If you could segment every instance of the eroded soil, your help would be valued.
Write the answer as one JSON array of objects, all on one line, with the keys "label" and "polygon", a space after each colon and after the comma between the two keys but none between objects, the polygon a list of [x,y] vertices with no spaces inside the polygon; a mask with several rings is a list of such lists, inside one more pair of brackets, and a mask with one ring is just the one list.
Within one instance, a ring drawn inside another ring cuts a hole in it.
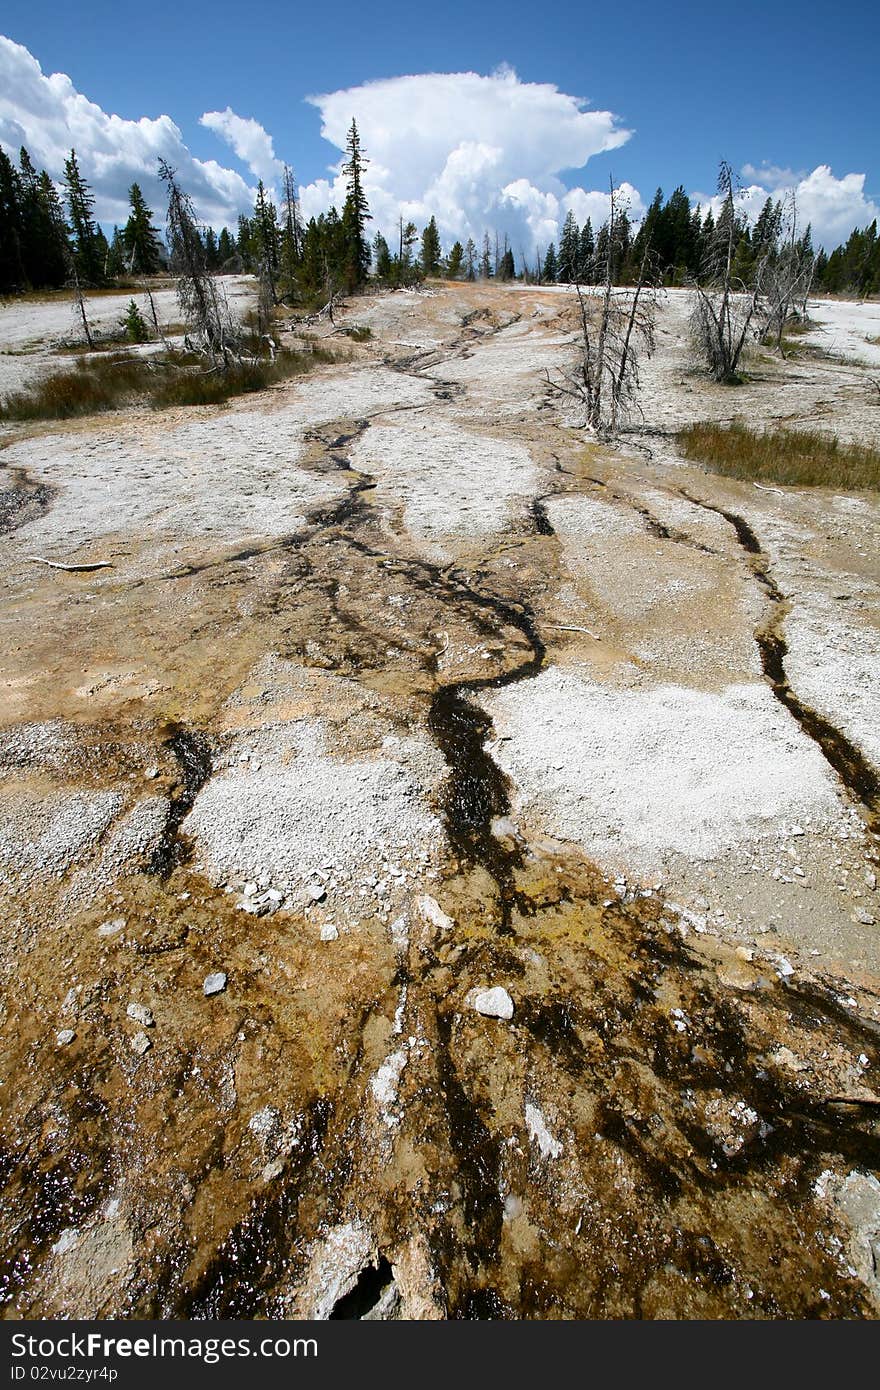
[{"label": "eroded soil", "polygon": [[[2,1303],[7,1317],[875,1317],[880,1306],[880,950],[878,946],[878,498],[769,489],[719,479],[677,458],[673,430],[691,418],[785,419],[878,441],[880,418],[866,370],[828,359],[758,360],[739,392],[709,386],[686,360],[684,296],[670,295],[645,390],[646,428],[612,448],[589,441],[545,383],[573,352],[571,301],[564,292],[462,286],[358,301],[347,315],[373,332],[343,363],[225,408],[103,417],[67,427],[7,427],[0,452],[0,520],[5,554],[0,659],[0,969],[2,973]],[[509,1020],[478,1013],[474,995],[501,985],[514,1003]],[[54,571],[34,558],[109,568]]]}]

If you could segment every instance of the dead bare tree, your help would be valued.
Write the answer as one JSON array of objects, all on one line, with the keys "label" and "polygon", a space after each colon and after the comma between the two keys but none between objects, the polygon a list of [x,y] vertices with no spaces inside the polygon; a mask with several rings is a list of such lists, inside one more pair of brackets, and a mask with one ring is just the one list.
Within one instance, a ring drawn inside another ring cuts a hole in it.
[{"label": "dead bare tree", "polygon": [[144,286],[145,297],[148,303],[152,323],[157,337],[167,348],[167,339],[159,321],[155,301],[151,290],[149,286]]},{"label": "dead bare tree", "polygon": [[216,282],[207,272],[205,251],[191,200],[180,188],[176,180],[175,172],[164,159],[159,159],[159,173],[168,190],[167,232],[172,264],[178,275],[177,288],[178,301],[186,324],[188,345],[208,355],[212,366],[228,365],[231,358],[240,357],[238,339],[225,298],[218,290]]},{"label": "dead bare tree", "polygon": [[734,174],[728,162],[722,161],[719,172],[718,191],[722,199],[715,235],[701,278],[693,282],[695,297],[693,328],[695,342],[715,380],[730,383],[739,382],[738,367],[747,340],[762,336],[767,324],[764,309],[763,284],[767,253],[756,266],[750,287],[734,274],[734,259],[741,226],[736,215]]},{"label": "dead bare tree", "polygon": [[74,314],[81,319],[85,337],[89,349],[94,349],[94,343],[86,312],[85,302],[75,263],[71,257],[71,272],[73,288],[73,302]]},{"label": "dead bare tree", "polygon": [[766,322],[765,337],[770,339],[781,356],[785,357],[784,334],[785,327],[797,319],[802,322],[807,319],[807,300],[812,287],[815,270],[815,258],[806,238],[799,238],[796,196],[792,189],[786,196],[783,211],[783,230],[782,243],[776,254],[768,262],[766,273]]},{"label": "dead bare tree", "polygon": [[641,386],[640,366],[643,359],[652,355],[655,347],[655,323],[658,295],[657,272],[649,241],[645,246],[636,285],[620,289],[614,286],[614,261],[618,246],[622,208],[619,192],[611,181],[607,240],[602,264],[598,269],[602,275],[600,297],[586,292],[578,281],[574,281],[579,305],[581,326],[579,359],[574,369],[564,374],[562,382],[546,375],[551,388],[578,401],[584,409],[585,425],[604,437],[616,435],[627,418],[642,412],[637,400]]}]

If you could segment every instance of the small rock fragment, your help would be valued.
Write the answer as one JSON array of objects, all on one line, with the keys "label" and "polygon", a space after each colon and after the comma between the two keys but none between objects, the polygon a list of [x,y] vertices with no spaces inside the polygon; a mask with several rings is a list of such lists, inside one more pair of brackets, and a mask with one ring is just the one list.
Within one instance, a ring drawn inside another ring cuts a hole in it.
[{"label": "small rock fragment", "polygon": [[69,1028],[58,1031],[56,1041],[58,1046],[65,1046],[69,1044],[75,1039],[76,1035],[75,1030]]},{"label": "small rock fragment", "polygon": [[139,1031],[130,1038],[130,1045],[132,1049],[137,1055],[142,1056],[152,1047],[152,1042],[145,1032]]},{"label": "small rock fragment", "polygon": [[488,1017],[494,1017],[507,1021],[512,1018],[514,1010],[513,1002],[507,990],[500,986],[495,986],[477,993],[473,999],[473,1006],[477,1012]]},{"label": "small rock fragment", "polygon": [[435,898],[430,895],[423,895],[416,899],[416,908],[423,919],[430,925],[434,926],[438,931],[445,932],[453,929],[455,925],[454,920],[444,912]]},{"label": "small rock fragment", "polygon": [[549,1129],[541,1110],[531,1102],[526,1102],[524,1111],[526,1126],[530,1138],[537,1146],[543,1158],[559,1159],[563,1151],[562,1145]]},{"label": "small rock fragment", "polygon": [[150,1027],[154,1026],[154,1018],[151,1010],[144,1005],[133,1002],[127,1006],[126,1012],[129,1018],[145,1027]]},{"label": "small rock fragment", "polygon": [[322,942],[328,942],[337,940],[339,936],[338,928],[332,923],[324,923],[320,929],[320,938]]},{"label": "small rock fragment", "polygon": [[227,976],[225,972],[219,971],[208,974],[203,983],[203,991],[205,995],[209,997],[224,991],[227,984]]},{"label": "small rock fragment", "polygon": [[117,918],[102,923],[98,928],[98,935],[102,937],[108,937],[116,934],[124,929],[126,925],[126,918]]},{"label": "small rock fragment", "polygon": [[852,915],[852,920],[862,925],[871,926],[875,924],[875,919],[873,915],[864,909],[858,907]]}]

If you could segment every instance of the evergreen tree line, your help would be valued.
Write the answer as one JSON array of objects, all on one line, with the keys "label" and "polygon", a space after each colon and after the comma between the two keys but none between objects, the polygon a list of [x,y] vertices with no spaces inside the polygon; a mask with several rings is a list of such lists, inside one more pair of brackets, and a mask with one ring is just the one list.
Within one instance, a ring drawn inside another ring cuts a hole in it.
[{"label": "evergreen tree line", "polygon": [[[718,218],[692,207],[682,185],[667,200],[659,188],[636,232],[624,208],[617,213],[612,246],[607,222],[594,231],[590,217],[581,228],[569,210],[558,241],[539,253],[531,267],[522,260],[518,277],[510,243],[486,232],[480,244],[456,241],[445,255],[434,216],[421,231],[401,217],[392,245],[380,231],[369,243],[365,228],[371,217],[362,179],[367,162],[354,120],[346,147],[346,197],[341,212],[334,207],[303,225],[292,171],[285,165],[280,209],[260,180],[252,215],[239,217],[237,230],[200,228],[207,272],[241,270],[259,275],[269,301],[311,305],[360,288],[370,278],[389,287],[410,286],[426,278],[522,280],[541,283],[602,283],[610,257],[613,283],[636,283],[648,244],[664,284],[681,285],[711,273],[714,250],[728,235],[721,219],[733,216],[736,252],[731,273],[748,286],[755,267],[777,253],[786,239],[786,216],[782,201],[768,198],[754,225],[741,213],[724,206]],[[164,267],[167,254],[141,190],[136,182],[129,190],[130,218],[107,239],[94,216],[95,197],[82,175],[73,149],[65,163],[61,195],[45,169],[38,173],[24,147],[17,167],[0,148],[0,294],[75,284],[95,288],[131,274],[153,275]],[[813,253],[810,226],[796,239],[798,254],[814,258],[813,290],[861,295],[880,294],[880,242],[876,221],[830,253]]]},{"label": "evergreen tree line", "polygon": [[161,240],[152,223],[152,214],[137,183],[129,189],[130,214],[124,228],[115,228],[110,243],[94,216],[94,195],[81,173],[74,149],[65,161],[61,195],[46,170],[37,172],[25,147],[21,148],[17,167],[0,147],[0,294],[55,288],[72,283],[87,287],[100,287],[127,273],[154,274],[160,269],[164,256]]}]

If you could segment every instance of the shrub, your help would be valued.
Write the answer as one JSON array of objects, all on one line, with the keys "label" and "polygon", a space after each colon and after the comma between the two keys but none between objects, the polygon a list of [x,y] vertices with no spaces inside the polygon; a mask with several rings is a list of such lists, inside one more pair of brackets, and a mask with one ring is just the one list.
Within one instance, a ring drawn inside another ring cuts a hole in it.
[{"label": "shrub", "polygon": [[139,344],[148,341],[149,335],[147,325],[135,301],[131,299],[125,316],[121,323],[126,339],[133,343]]}]

